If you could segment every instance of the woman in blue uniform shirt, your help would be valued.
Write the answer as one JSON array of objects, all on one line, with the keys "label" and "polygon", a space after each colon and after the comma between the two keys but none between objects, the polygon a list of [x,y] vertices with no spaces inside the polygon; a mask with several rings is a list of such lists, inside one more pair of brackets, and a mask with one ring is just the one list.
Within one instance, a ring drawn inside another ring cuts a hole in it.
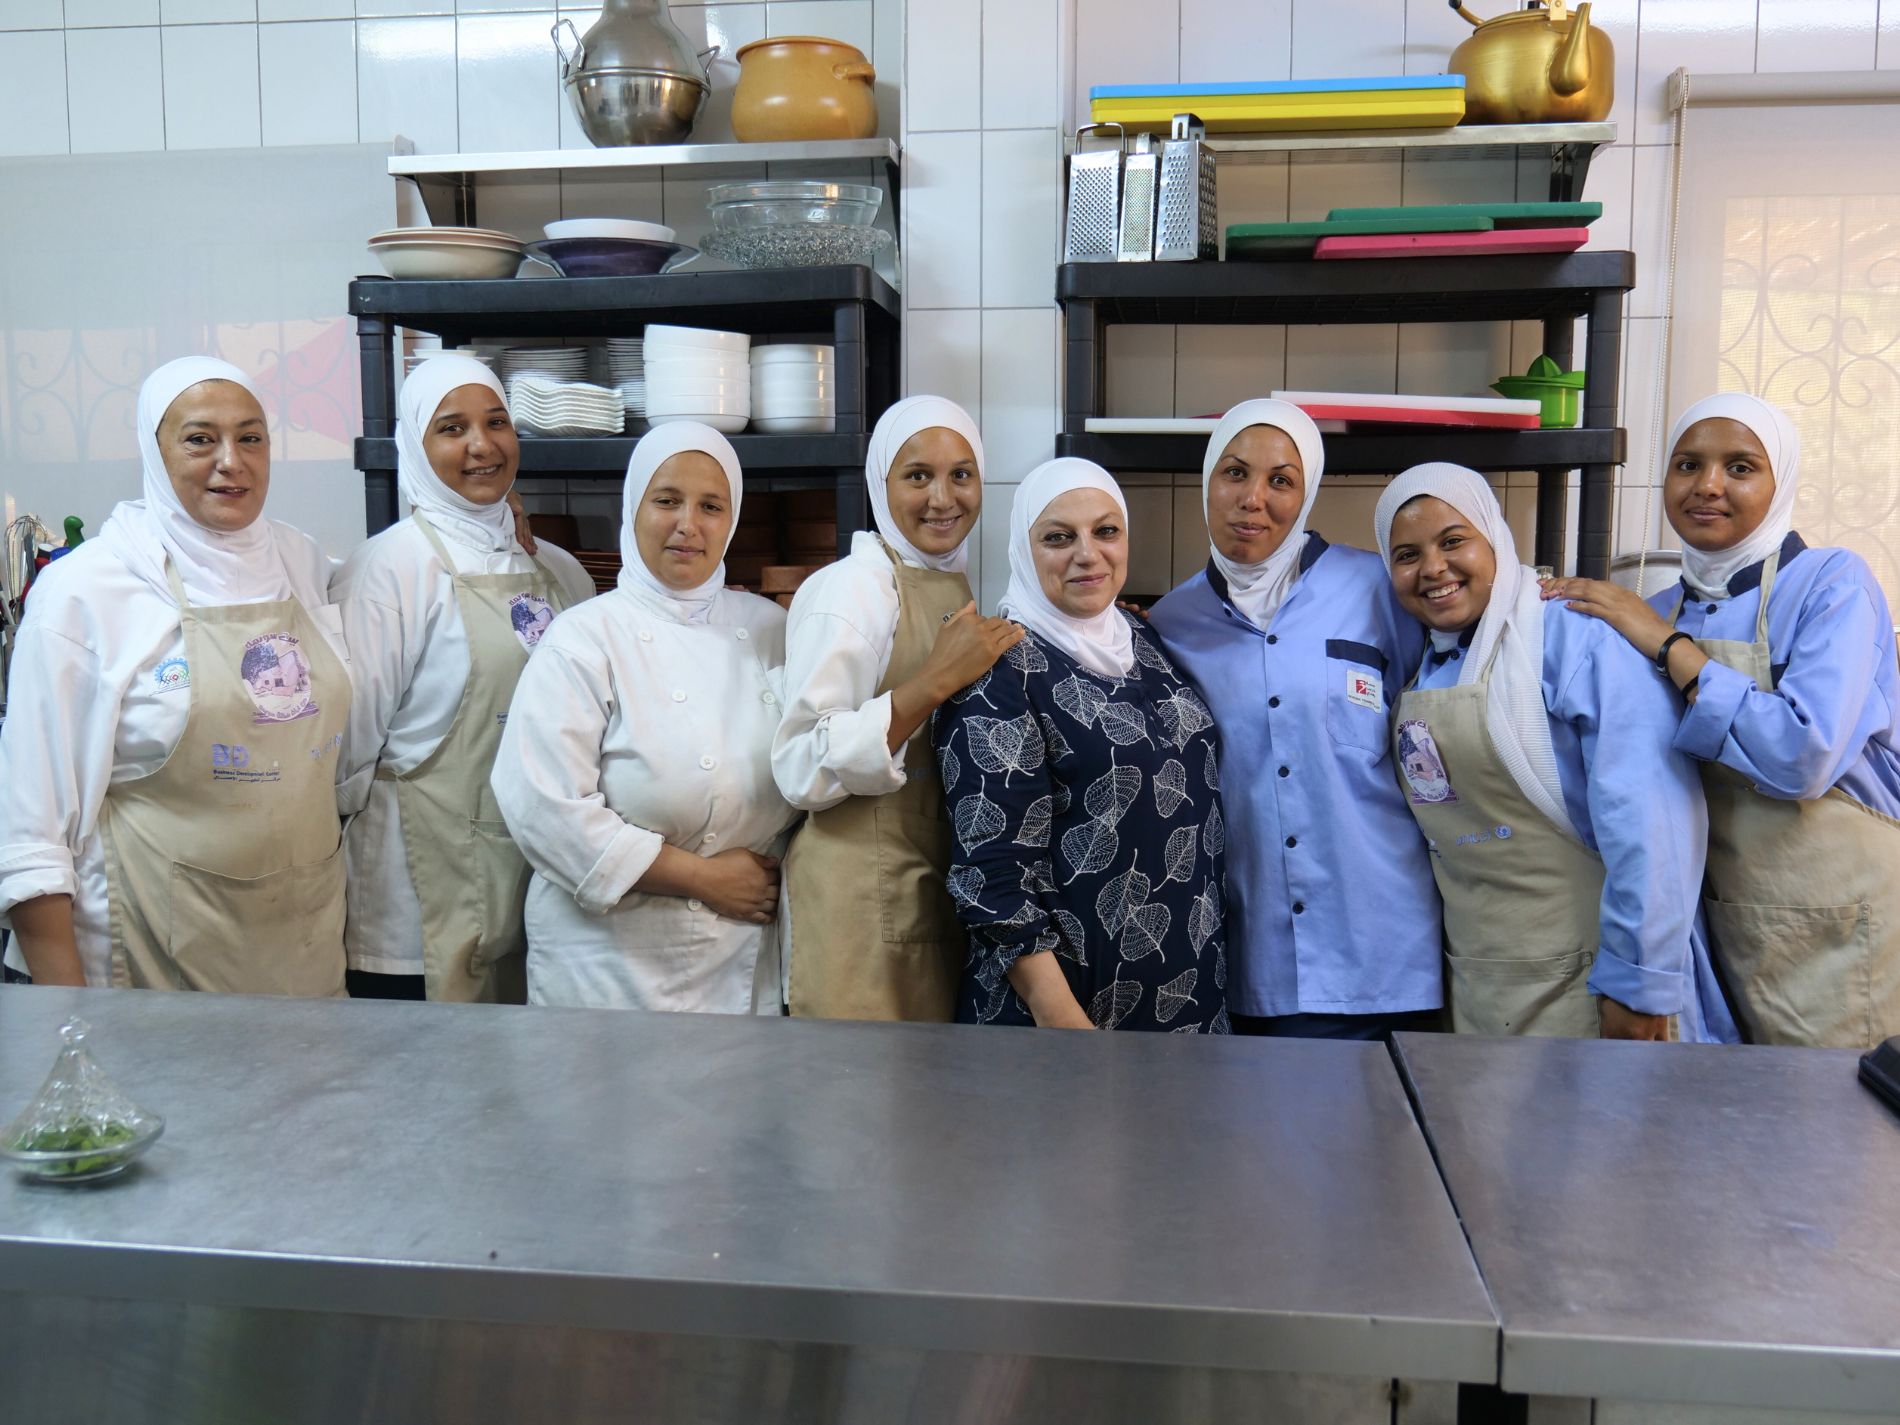
[{"label": "woman in blue uniform shirt", "polygon": [[1534,572],[1521,564],[1497,499],[1481,476],[1459,466],[1429,463],[1403,473],[1382,494],[1374,521],[1399,602],[1430,631],[1420,674],[1399,700],[1394,746],[1408,803],[1428,843],[1444,909],[1453,1027],[1461,1032],[1651,1039],[1707,1037],[1692,941],[1706,821],[1698,779],[1689,759],[1674,751],[1677,696],[1646,661],[1604,625],[1542,601]]},{"label": "woman in blue uniform shirt", "polygon": [[1693,405],[1674,425],[1663,507],[1683,546],[1683,583],[1646,603],[1621,587],[1584,580],[1552,581],[1545,594],[1609,623],[1683,691],[1673,745],[1701,767],[1710,823],[1705,907],[1717,962],[1750,1039],[1770,1043],[1866,1048],[1900,1031],[1900,682],[1888,601],[1864,560],[1844,548],[1809,548],[1791,526],[1799,473],[1799,435],[1782,410],[1750,396],[1724,393]]},{"label": "woman in blue uniform shirt", "polygon": [[[1305,526],[1324,471],[1323,439],[1309,416],[1286,401],[1252,400],[1230,409],[1209,440],[1203,466],[1203,502],[1210,539],[1210,564],[1154,606],[1151,625],[1210,706],[1230,756],[1221,790],[1227,821],[1228,932],[1233,968],[1229,1011],[1237,1033],[1372,1039],[1397,1028],[1436,1028],[1443,995],[1439,903],[1428,855],[1400,792],[1390,759],[1390,709],[1422,653],[1424,630],[1398,607],[1382,563],[1368,552],[1330,544]],[[1411,907],[1403,918],[1389,913],[1393,903]],[[1364,894],[1376,879],[1381,895]]]}]

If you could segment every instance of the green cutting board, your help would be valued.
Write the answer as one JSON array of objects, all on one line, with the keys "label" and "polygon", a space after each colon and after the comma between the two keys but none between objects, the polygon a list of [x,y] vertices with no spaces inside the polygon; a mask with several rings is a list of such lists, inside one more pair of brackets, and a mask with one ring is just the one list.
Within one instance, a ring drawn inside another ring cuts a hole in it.
[{"label": "green cutting board", "polygon": [[1309,258],[1319,237],[1431,232],[1481,232],[1494,230],[1492,219],[1476,215],[1438,216],[1430,210],[1384,210],[1380,216],[1341,220],[1336,217],[1321,221],[1244,224],[1230,225],[1226,231],[1226,259],[1240,261],[1285,261]]},{"label": "green cutting board", "polygon": [[[1484,203],[1388,207],[1338,208],[1329,212],[1329,220],[1346,221],[1399,220],[1408,222],[1420,220],[1486,218],[1498,229],[1587,226],[1602,215],[1602,203],[1593,201],[1573,202]],[[1403,231],[1442,231],[1447,229],[1408,227]]]}]

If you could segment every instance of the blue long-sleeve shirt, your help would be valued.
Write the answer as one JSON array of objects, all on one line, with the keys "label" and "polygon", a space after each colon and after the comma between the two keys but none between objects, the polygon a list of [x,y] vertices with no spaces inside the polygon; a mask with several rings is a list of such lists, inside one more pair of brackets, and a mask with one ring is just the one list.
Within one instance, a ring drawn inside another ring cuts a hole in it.
[{"label": "blue long-sleeve shirt", "polygon": [[[1544,605],[1543,692],[1565,808],[1583,843],[1603,860],[1605,872],[1599,915],[1599,949],[1588,987],[1642,1013],[1685,1015],[1684,1038],[1699,1038],[1699,971],[1692,945],[1705,859],[1707,817],[1698,773],[1692,760],[1671,748],[1680,715],[1680,698],[1649,662],[1609,625],[1553,603]],[[1442,654],[1428,647],[1417,681],[1420,688],[1448,688],[1457,682],[1466,650],[1456,647]]]},{"label": "blue long-sleeve shirt", "polygon": [[1397,1013],[1438,1007],[1442,1003],[1441,908],[1426,849],[1391,766],[1391,710],[1422,653],[1424,632],[1394,601],[1389,577],[1377,556],[1308,535],[1298,579],[1264,632],[1231,607],[1220,572],[1211,566],[1165,597],[1152,609],[1152,626],[1213,712],[1226,754],[1220,787],[1227,821],[1229,1008],[1244,1015]]},{"label": "blue long-sleeve shirt", "polygon": [[[1697,699],[1681,715],[1674,746],[1692,758],[1721,763],[1746,777],[1766,796],[1792,800],[1814,799],[1834,786],[1858,802],[1890,817],[1900,817],[1900,675],[1888,602],[1872,572],[1858,555],[1841,548],[1810,548],[1792,532],[1782,545],[1781,561],[1769,600],[1768,639],[1774,689],[1763,693],[1744,673],[1712,662],[1700,675]],[[1752,565],[1733,576],[1728,600],[1704,602],[1680,584],[1649,601],[1667,619],[1682,602],[1675,626],[1693,637],[1753,642],[1759,613],[1762,564]]]}]

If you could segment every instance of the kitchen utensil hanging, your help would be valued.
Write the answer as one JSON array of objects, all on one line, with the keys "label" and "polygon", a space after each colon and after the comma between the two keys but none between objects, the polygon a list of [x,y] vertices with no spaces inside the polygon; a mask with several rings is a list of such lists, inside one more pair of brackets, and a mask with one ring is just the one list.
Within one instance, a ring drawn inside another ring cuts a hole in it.
[{"label": "kitchen utensil hanging", "polygon": [[1143,134],[1136,137],[1133,147],[1123,159],[1122,196],[1116,257],[1119,262],[1152,261],[1155,244],[1155,225],[1159,180],[1159,157],[1150,135]]},{"label": "kitchen utensil hanging", "polygon": [[1205,127],[1195,115],[1176,114],[1169,139],[1163,143],[1160,165],[1160,192],[1153,256],[1158,261],[1212,260],[1218,256],[1217,171],[1215,155],[1205,142]]},{"label": "kitchen utensil hanging", "polygon": [[[1064,247],[1064,262],[1114,261],[1116,257],[1120,211],[1124,133],[1121,124],[1089,124],[1076,130],[1074,149],[1069,158]],[[1090,134],[1113,129],[1116,134],[1114,148],[1083,148]]]}]

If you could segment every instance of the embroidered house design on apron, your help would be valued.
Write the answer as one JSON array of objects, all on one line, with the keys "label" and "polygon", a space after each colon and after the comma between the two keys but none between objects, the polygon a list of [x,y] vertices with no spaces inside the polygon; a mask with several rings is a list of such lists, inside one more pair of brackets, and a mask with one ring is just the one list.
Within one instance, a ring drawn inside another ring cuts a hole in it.
[{"label": "embroidered house design on apron", "polygon": [[1475,683],[1437,689],[1408,688],[1401,696],[1394,733],[1395,758],[1411,810],[1432,850],[1432,868],[1443,902],[1452,1025],[1458,1033],[1595,1038],[1600,1033],[1597,999],[1586,988],[1597,950],[1604,869],[1600,859],[1549,821],[1524,794],[1497,754],[1487,728],[1486,705],[1495,654]]},{"label": "embroidered house design on apron", "polygon": [[164,764],[151,774],[110,788],[101,819],[109,898],[114,986],[308,996],[338,996],[344,989],[344,870],[334,788],[336,763],[349,705],[349,674],[309,614],[296,599],[212,606],[191,605],[168,558],[166,573],[180,611],[190,703],[183,732]]},{"label": "embroidered house design on apron", "polygon": [[[1900,1030],[1900,824],[1831,787],[1820,799],[1797,801],[1764,796],[1742,775],[1719,763],[1703,762],[1701,772],[1710,821],[1704,900],[1717,966],[1751,1042],[1866,1049]],[[1705,656],[1751,677],[1761,692],[1775,689],[1767,634],[1769,602],[1779,565],[1778,551],[1763,566],[1755,641],[1696,639]]]},{"label": "embroidered house design on apron", "polygon": [[524,905],[531,871],[505,826],[489,781],[514,689],[534,643],[567,601],[558,584],[537,558],[533,572],[480,575],[456,573],[437,532],[420,511],[412,516],[449,572],[469,651],[469,674],[452,725],[432,754],[406,775],[379,768],[377,778],[395,782],[406,861],[421,911],[426,996],[431,1000],[526,1003]]},{"label": "embroidered house design on apron", "polygon": [[[956,993],[968,946],[944,883],[951,861],[951,837],[926,720],[905,744],[906,784],[882,797],[857,797],[811,814],[795,834],[784,866],[793,940],[789,976],[790,1013],[804,1017],[948,1022],[954,1017]],[[893,648],[879,696],[915,675],[929,656],[944,620],[973,597],[964,574],[905,566],[887,547],[900,601]]]}]

